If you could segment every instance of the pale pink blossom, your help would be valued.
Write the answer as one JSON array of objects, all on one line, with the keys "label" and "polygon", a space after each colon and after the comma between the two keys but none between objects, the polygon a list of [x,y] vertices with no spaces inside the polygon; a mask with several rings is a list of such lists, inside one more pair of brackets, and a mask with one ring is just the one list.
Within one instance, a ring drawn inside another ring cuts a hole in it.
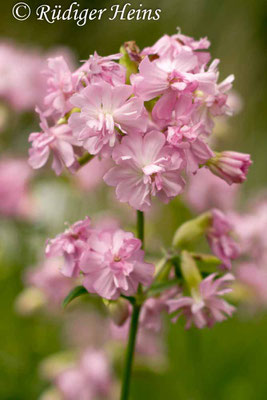
[{"label": "pale pink blossom", "polygon": [[148,55],[152,55],[162,56],[170,54],[170,55],[174,56],[178,53],[183,49],[183,46],[174,36],[170,36],[166,34],[156,41],[153,46],[147,47],[142,50],[141,54],[144,56]]},{"label": "pale pink blossom", "polygon": [[214,126],[214,117],[226,115],[232,115],[234,110],[230,108],[230,103],[228,104],[228,93],[232,87],[232,83],[234,80],[234,75],[230,75],[224,80],[220,83],[218,83],[219,75],[217,68],[219,61],[218,59],[215,59],[208,68],[207,72],[215,75],[215,83],[213,92],[208,92],[204,90],[198,88],[194,93],[194,99],[195,111],[192,117],[195,123],[200,122],[204,123],[206,134],[211,134]]},{"label": "pale pink blossom", "polygon": [[140,314],[140,325],[143,329],[158,332],[161,330],[163,322],[162,316],[163,312],[168,311],[168,300],[173,298],[177,296],[177,295],[181,290],[177,285],[163,292],[159,296],[155,297],[150,297],[146,299],[142,306]]},{"label": "pale pink blossom", "polygon": [[104,177],[105,182],[109,185],[116,186],[116,195],[120,202],[127,202],[133,207],[139,210],[144,211],[148,210],[151,204],[151,196],[157,196],[162,201],[166,203],[182,192],[184,186],[184,182],[180,174],[181,170],[184,166],[184,161],[180,154],[169,146],[166,146],[166,138],[161,132],[155,131],[151,131],[143,137],[139,135],[130,135],[123,138],[121,144],[117,145],[113,153],[113,158],[117,165],[110,170]]},{"label": "pale pink blossom", "polygon": [[195,173],[199,169],[200,165],[208,161],[214,154],[207,143],[205,138],[202,134],[202,124],[200,123],[192,126],[188,125],[174,126],[170,126],[168,129],[167,140],[169,144],[180,150],[184,153],[184,157],[186,161],[186,166],[187,172]]},{"label": "pale pink blossom", "polygon": [[110,364],[106,355],[103,351],[90,348],[85,350],[77,364],[69,368],[62,371],[56,378],[55,383],[66,400],[94,400],[100,398],[109,398],[112,384],[112,377]]},{"label": "pale pink blossom", "polygon": [[78,79],[71,72],[65,60],[61,55],[57,57],[48,59],[48,68],[44,72],[47,77],[47,94],[44,99],[44,103],[47,108],[44,115],[49,116],[55,114],[59,117],[62,116],[69,111],[72,107],[69,101],[70,98],[75,91],[77,84]]},{"label": "pale pink blossom", "polygon": [[56,174],[60,175],[64,166],[70,169],[76,160],[75,154],[73,146],[79,146],[80,144],[73,136],[69,126],[65,124],[49,127],[46,119],[43,113],[37,109],[41,119],[40,126],[43,131],[39,132],[31,133],[29,137],[29,142],[31,142],[32,146],[29,150],[29,163],[33,169],[38,169],[44,166],[48,160],[51,152],[53,155],[53,160],[52,167]]},{"label": "pale pink blossom", "polygon": [[144,252],[141,248],[141,241],[135,238],[132,233],[119,230],[108,230],[106,231],[101,231],[91,235],[88,242],[88,246],[83,253],[80,262],[80,268],[84,274],[83,284],[89,293],[95,293],[107,299],[116,299],[122,294],[129,296],[135,294],[140,283],[146,286],[150,285],[152,281],[154,270],[154,265],[144,262]]},{"label": "pale pink blossom", "polygon": [[103,80],[110,84],[115,85],[125,84],[126,76],[126,68],[114,61],[118,60],[123,56],[119,53],[108,56],[102,57],[97,54],[97,52],[94,52],[94,55],[90,55],[89,59],[85,61],[81,67],[74,73],[79,75],[81,80],[87,83],[95,83],[100,82]]},{"label": "pale pink blossom", "polygon": [[71,99],[71,103],[76,107],[80,108],[82,112],[72,114],[69,120],[69,124],[75,136],[91,154],[98,154],[104,146],[113,148],[115,144],[120,131],[124,134],[134,130],[135,131],[145,132],[147,124],[142,101],[134,97],[130,97],[132,93],[132,87],[129,85],[118,85],[114,87],[105,82],[100,82],[88,86],[79,93],[74,95]]},{"label": "pale pink blossom", "polygon": [[157,55],[162,57],[166,55],[170,55],[174,57],[180,52],[185,49],[190,50],[198,50],[195,54],[199,59],[199,64],[207,63],[210,59],[210,55],[207,51],[199,52],[199,50],[205,50],[209,48],[210,43],[206,37],[201,39],[197,41],[193,38],[184,35],[180,33],[170,36],[165,34],[151,47],[144,48],[141,53],[143,55]]},{"label": "pale pink blossom", "polygon": [[192,51],[183,50],[174,57],[166,56],[151,62],[146,56],[139,66],[139,74],[136,75],[132,75],[131,80],[134,87],[134,92],[144,100],[150,100],[171,90],[178,92],[187,92],[191,93],[197,89],[204,90],[208,93],[213,94],[215,89],[215,81],[216,77],[214,71],[204,72],[194,74],[193,71],[198,64],[198,60]]},{"label": "pale pink blossom", "polygon": [[187,46],[191,48],[193,50],[205,50],[209,48],[210,46],[210,41],[206,38],[208,37],[201,38],[198,40],[196,40],[193,38],[180,33],[178,33],[172,36],[172,37],[182,44]]},{"label": "pale pink blossom", "polygon": [[161,330],[162,322],[161,315],[160,315],[162,311],[166,310],[167,306],[166,307],[166,302],[162,301],[162,299],[158,298],[153,298],[151,297],[146,300],[142,307],[140,315],[140,325],[145,327],[150,330],[157,331]]},{"label": "pale pink blossom", "polygon": [[214,158],[212,158],[208,161],[207,165],[211,171],[216,175],[225,180],[228,184],[237,183],[241,183],[245,181],[247,176],[249,167],[252,163],[251,159],[249,154],[242,153],[230,151],[225,151],[216,154]]},{"label": "pale pink blossom", "polygon": [[[187,114],[183,115],[187,118],[187,124],[190,122],[194,124],[201,123],[205,125],[206,121],[207,105],[201,106],[202,103],[196,101],[197,98],[196,93],[201,93],[203,98],[213,98],[216,94],[216,88],[217,72],[214,68],[205,70],[205,65],[200,66],[198,56],[188,46],[182,46],[182,49],[176,55],[166,54],[151,61],[146,56],[139,66],[139,73],[131,75],[131,81],[136,95],[147,101],[159,98],[153,108],[152,116],[160,126],[171,123],[172,119],[177,120],[176,114],[174,119],[173,111],[177,114],[181,116],[180,106],[185,111],[184,107],[181,103],[185,101]],[[204,125],[203,134],[208,130]]]},{"label": "pale pink blossom", "polygon": [[222,267],[226,269],[231,269],[231,261],[235,259],[239,256],[240,252],[239,246],[232,236],[233,235],[234,227],[232,223],[230,222],[230,218],[226,216],[223,212],[217,209],[212,209],[212,225],[209,229],[207,233],[207,239],[211,248],[212,252],[222,261]]},{"label": "pale pink blossom", "polygon": [[[165,131],[169,126],[176,126],[189,125],[194,123],[192,117],[196,106],[193,102],[192,96],[186,94],[182,94],[177,97],[173,91],[169,91],[157,101],[152,111],[152,116],[157,125]],[[199,126],[201,124],[195,123]]]},{"label": "pale pink blossom", "polygon": [[223,180],[211,173],[208,168],[199,168],[195,175],[191,175],[187,184],[185,195],[186,204],[189,205],[192,210],[200,213],[208,210],[212,208],[217,208],[226,211],[233,209],[237,199],[239,191],[239,185],[235,184],[230,186]]},{"label": "pale pink blossom", "polygon": [[2,158],[0,161],[0,214],[10,217],[29,217],[33,210],[33,201],[30,192],[30,181],[33,174],[31,169],[28,165],[26,160],[18,158]]},{"label": "pale pink blossom", "polygon": [[86,217],[85,219],[77,222],[68,228],[65,232],[58,235],[53,239],[48,239],[46,247],[46,257],[57,257],[61,256],[64,257],[64,264],[61,270],[62,274],[68,277],[78,276],[80,271],[79,268],[80,258],[86,242],[92,233],[91,222],[90,218]]},{"label": "pale pink blossom", "polygon": [[171,313],[177,313],[173,319],[175,322],[182,314],[186,320],[186,329],[189,329],[193,323],[197,328],[201,329],[207,326],[212,327],[217,322],[221,322],[233,314],[235,308],[224,300],[222,296],[232,291],[229,285],[235,278],[229,273],[220,278],[216,278],[216,274],[211,274],[200,282],[198,289],[194,291],[192,297],[185,296],[174,299],[168,301],[169,311]]}]

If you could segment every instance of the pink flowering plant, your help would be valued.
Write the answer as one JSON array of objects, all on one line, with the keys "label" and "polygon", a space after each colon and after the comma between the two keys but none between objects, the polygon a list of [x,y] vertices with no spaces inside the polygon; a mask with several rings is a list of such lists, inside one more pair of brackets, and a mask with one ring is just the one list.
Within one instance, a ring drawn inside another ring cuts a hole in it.
[{"label": "pink flowering plant", "polygon": [[[161,327],[161,313],[169,314],[172,321],[184,318],[186,330],[193,326],[200,329],[210,327],[232,315],[235,309],[225,297],[231,292],[234,277],[231,271],[232,263],[239,255],[240,251],[234,230],[235,226],[229,216],[216,208],[206,211],[178,227],[169,248],[165,249],[161,261],[145,254],[145,215],[152,207],[155,198],[164,203],[168,203],[184,192],[193,177],[201,187],[205,169],[230,185],[244,182],[251,162],[249,155],[231,151],[218,152],[211,148],[211,139],[216,118],[233,114],[228,96],[234,79],[233,74],[220,82],[218,68],[219,60],[212,60],[208,49],[211,43],[205,38],[197,40],[178,33],[172,36],[165,35],[152,46],[140,50],[135,42],[125,42],[118,54],[102,57],[95,53],[76,70],[72,71],[62,56],[48,59],[47,88],[42,111],[37,109],[41,119],[40,131],[30,134],[29,164],[35,169],[43,167],[52,155],[52,168],[58,176],[66,169],[75,175],[84,164],[91,163],[97,167],[99,160],[109,160],[102,180],[109,186],[114,187],[117,200],[132,207],[137,213],[136,232],[128,232],[117,226],[99,226],[89,217],[77,222],[55,237],[47,240],[46,257],[63,257],[62,275],[80,282],[63,301],[65,305],[80,295],[97,296],[103,299],[115,324],[127,329],[128,341],[122,379],[120,400],[129,399],[131,374],[137,336],[144,329],[158,332]],[[76,370],[72,369],[58,378],[59,385],[66,391],[71,380],[78,393],[82,393],[83,383],[75,382]],[[211,252],[201,253],[196,251],[197,241],[204,239]]]}]

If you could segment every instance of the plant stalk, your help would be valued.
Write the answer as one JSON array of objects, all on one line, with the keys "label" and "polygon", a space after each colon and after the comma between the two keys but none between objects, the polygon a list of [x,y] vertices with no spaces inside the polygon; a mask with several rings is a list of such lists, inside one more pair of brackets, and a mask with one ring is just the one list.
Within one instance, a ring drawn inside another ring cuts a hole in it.
[{"label": "plant stalk", "polygon": [[[129,332],[128,342],[126,351],[124,368],[123,372],[121,393],[120,400],[129,400],[131,377],[132,373],[132,369],[134,358],[135,347],[138,330],[139,317],[141,305],[137,304],[136,297],[131,302],[133,307],[130,327]],[[142,242],[142,248],[144,248],[144,213],[138,210],[137,211],[137,236]],[[142,293],[142,287],[140,284],[138,288],[138,293]]]},{"label": "plant stalk", "polygon": [[134,357],[135,346],[138,328],[139,315],[141,306],[135,304],[133,307],[131,322],[129,333],[129,337],[126,351],[125,362],[123,373],[122,386],[120,400],[128,400],[130,392],[130,385],[132,370],[132,368]]},{"label": "plant stalk", "polygon": [[142,249],[144,249],[144,213],[141,211],[137,210],[137,236],[142,242]]}]

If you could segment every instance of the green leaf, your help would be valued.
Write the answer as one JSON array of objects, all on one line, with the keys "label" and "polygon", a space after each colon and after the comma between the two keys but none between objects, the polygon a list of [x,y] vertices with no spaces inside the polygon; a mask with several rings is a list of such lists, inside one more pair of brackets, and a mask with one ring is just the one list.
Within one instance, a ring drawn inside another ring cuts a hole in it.
[{"label": "green leaf", "polygon": [[65,298],[62,303],[63,308],[67,308],[65,307],[76,298],[86,294],[89,294],[85,287],[81,286],[76,286],[75,288],[70,291],[70,292]]}]

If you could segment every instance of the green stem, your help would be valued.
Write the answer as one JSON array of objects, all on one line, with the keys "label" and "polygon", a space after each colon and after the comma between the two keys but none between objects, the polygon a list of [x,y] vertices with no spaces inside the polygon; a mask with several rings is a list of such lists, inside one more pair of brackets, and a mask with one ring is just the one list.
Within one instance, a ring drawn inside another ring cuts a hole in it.
[{"label": "green stem", "polygon": [[[123,371],[122,384],[120,400],[129,400],[131,378],[133,362],[134,358],[135,346],[138,329],[139,316],[141,307],[141,305],[137,303],[136,298],[131,298],[131,300],[129,299],[133,306],[128,342],[126,352],[124,369]],[[144,248],[144,213],[138,210],[137,211],[137,236],[142,242],[142,248]],[[138,290],[138,294],[142,294],[142,287],[143,286],[139,285]]]},{"label": "green stem", "polygon": [[141,211],[137,210],[137,236],[142,242],[142,247],[144,250],[144,213]]},{"label": "green stem", "polygon": [[130,385],[132,369],[135,347],[136,339],[138,328],[139,315],[141,306],[135,304],[133,307],[130,329],[129,330],[129,336],[126,353],[124,369],[123,373],[122,386],[120,400],[128,400],[130,391]]},{"label": "green stem", "polygon": [[81,156],[78,160],[78,162],[80,166],[84,166],[86,164],[93,158],[94,158],[94,155],[88,154],[90,153],[85,153],[85,154]]}]

